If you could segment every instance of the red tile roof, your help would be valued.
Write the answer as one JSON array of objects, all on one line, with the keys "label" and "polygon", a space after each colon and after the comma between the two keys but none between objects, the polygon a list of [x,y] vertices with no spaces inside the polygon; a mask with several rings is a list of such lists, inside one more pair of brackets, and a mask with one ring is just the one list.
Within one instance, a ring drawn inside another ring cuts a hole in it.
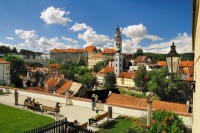
[{"label": "red tile roof", "polygon": [[129,96],[123,95],[112,93],[111,94],[107,99],[106,102],[108,104],[118,105],[125,106],[133,107],[138,106],[138,102],[139,103],[141,99],[136,97]]},{"label": "red tile roof", "polygon": [[[119,106],[128,107],[142,110],[146,110],[147,108],[147,103],[145,98],[138,98],[133,96],[129,96],[123,95],[113,93],[107,98],[106,103],[109,104]],[[188,112],[188,105],[184,104],[174,103],[170,102],[166,102],[157,100],[153,100],[152,105],[152,110],[153,110],[161,109],[170,110],[177,113],[181,114],[181,115],[189,113]]]},{"label": "red tile roof", "polygon": [[72,49],[54,49],[50,51],[52,52],[56,52],[69,53],[83,52],[89,52],[85,49],[76,49],[70,48]]},{"label": "red tile roof", "polygon": [[118,78],[122,78],[131,79],[136,76],[136,73],[128,72],[124,72],[122,73],[118,76],[116,77]]},{"label": "red tile roof", "polygon": [[94,46],[88,46],[85,48],[87,52],[90,52],[97,51],[96,47]]},{"label": "red tile roof", "polygon": [[58,68],[60,68],[60,64],[50,64],[50,68],[60,69]]},{"label": "red tile roof", "polygon": [[102,54],[115,54],[116,53],[114,49],[112,48],[105,48],[102,52]]},{"label": "red tile roof", "polygon": [[[152,105],[152,109],[156,110],[160,109],[162,110],[166,109],[164,110],[169,110],[178,112],[182,112],[187,113],[188,111],[188,106],[189,105],[176,103],[170,102],[161,101],[157,100],[153,100]],[[140,102],[140,107],[147,107],[147,104],[146,99],[143,99],[141,103]]]},{"label": "red tile roof", "polygon": [[111,73],[114,72],[114,67],[113,67],[108,64],[108,65],[99,72],[99,74],[105,74],[109,72]]},{"label": "red tile roof", "polygon": [[146,63],[147,56],[137,56],[135,60],[133,61],[136,63]]},{"label": "red tile roof", "polygon": [[10,64],[10,62],[8,62],[0,58],[0,64]]},{"label": "red tile roof", "polygon": [[64,85],[59,88],[56,92],[60,94],[64,94],[67,90],[69,90],[72,85],[73,82],[71,81],[67,81]]},{"label": "red tile roof", "polygon": [[[194,65],[194,61],[180,61],[180,65],[178,66],[180,66],[187,67],[185,66],[193,67]],[[157,64],[161,66],[166,66],[166,61],[157,61]]]},{"label": "red tile roof", "polygon": [[51,78],[46,82],[45,83],[47,86],[48,84],[48,90],[51,90],[52,89],[59,83],[58,78],[54,77],[56,78]]}]

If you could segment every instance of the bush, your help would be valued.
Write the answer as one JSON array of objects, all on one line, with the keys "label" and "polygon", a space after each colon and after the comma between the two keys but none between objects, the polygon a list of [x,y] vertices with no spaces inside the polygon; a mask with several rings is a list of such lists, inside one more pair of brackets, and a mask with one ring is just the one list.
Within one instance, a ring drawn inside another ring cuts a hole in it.
[{"label": "bush", "polygon": [[152,120],[151,125],[148,130],[148,133],[156,132],[163,133],[184,133],[185,127],[185,126],[181,118],[179,118],[177,114],[173,113],[172,111],[160,110],[156,110],[156,111],[152,113]]}]

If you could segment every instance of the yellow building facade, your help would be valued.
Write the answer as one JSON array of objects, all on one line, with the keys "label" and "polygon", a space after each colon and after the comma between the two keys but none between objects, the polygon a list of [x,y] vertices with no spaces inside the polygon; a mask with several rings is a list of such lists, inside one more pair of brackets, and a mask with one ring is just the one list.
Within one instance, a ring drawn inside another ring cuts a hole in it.
[{"label": "yellow building facade", "polygon": [[200,9],[199,11],[200,0],[193,0],[193,17],[192,28],[192,32],[193,36],[192,37],[193,47],[195,55],[194,60],[194,80],[196,81],[195,92],[193,94],[193,114],[192,118],[193,124],[192,129],[192,133],[200,133]]}]

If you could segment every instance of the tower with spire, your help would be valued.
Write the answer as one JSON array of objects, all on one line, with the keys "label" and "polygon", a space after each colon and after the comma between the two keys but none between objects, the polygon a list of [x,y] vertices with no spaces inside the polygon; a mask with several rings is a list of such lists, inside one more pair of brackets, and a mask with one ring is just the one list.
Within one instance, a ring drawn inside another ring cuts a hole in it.
[{"label": "tower with spire", "polygon": [[114,48],[116,53],[114,57],[114,72],[116,75],[117,76],[121,73],[123,72],[123,57],[121,53],[122,51],[122,39],[119,26],[117,26],[115,35],[114,40]]}]

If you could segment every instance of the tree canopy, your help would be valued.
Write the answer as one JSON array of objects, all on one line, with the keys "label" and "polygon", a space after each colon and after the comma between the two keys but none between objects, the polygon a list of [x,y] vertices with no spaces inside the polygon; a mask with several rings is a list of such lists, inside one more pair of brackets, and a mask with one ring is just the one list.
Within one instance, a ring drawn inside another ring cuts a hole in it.
[{"label": "tree canopy", "polygon": [[11,82],[13,85],[14,83],[16,87],[22,87],[22,81],[19,76],[20,75],[24,75],[26,74],[26,70],[24,62],[21,58],[15,56],[9,55],[8,55],[3,58],[3,59],[9,62],[10,62],[10,68]]},{"label": "tree canopy", "polygon": [[115,86],[116,82],[116,76],[113,72],[111,73],[109,72],[105,74],[105,80],[104,78],[105,82],[104,85],[104,89],[115,89],[116,84]]}]

